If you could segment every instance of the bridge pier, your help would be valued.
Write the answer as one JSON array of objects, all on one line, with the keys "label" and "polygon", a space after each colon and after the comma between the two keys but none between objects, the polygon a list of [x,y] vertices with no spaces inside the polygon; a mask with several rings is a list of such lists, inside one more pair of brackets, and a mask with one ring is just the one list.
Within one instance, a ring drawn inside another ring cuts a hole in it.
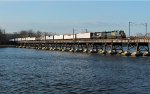
[{"label": "bridge pier", "polygon": [[147,43],[138,43],[138,48],[137,48],[141,53],[143,50],[143,56],[150,56],[149,48],[149,44]]},{"label": "bridge pier", "polygon": [[133,56],[150,56],[149,47],[150,39],[149,42],[147,40],[142,42],[138,40],[132,40],[124,39],[126,40],[116,39],[102,39],[96,40],[92,39],[90,40],[63,40],[43,41],[26,41],[18,42],[17,47],[28,48],[42,49],[51,50],[72,51],[70,52],[84,52],[97,53],[104,54],[108,53],[113,55],[118,53],[122,55],[128,56],[132,55]]},{"label": "bridge pier", "polygon": [[83,49],[81,44],[77,43],[76,45],[75,43],[75,48],[74,52],[83,52]]},{"label": "bridge pier", "polygon": [[127,44],[130,46],[128,46],[129,48],[127,49],[132,50],[132,49],[135,50],[132,54],[131,52],[131,56],[142,56],[143,55],[140,49],[139,48],[139,43],[131,43]]},{"label": "bridge pier", "polygon": [[98,53],[102,54],[106,54],[107,52],[107,48],[106,50],[107,46],[107,43],[103,43],[99,45],[101,46],[100,47]]},{"label": "bridge pier", "polygon": [[88,45],[89,47],[89,45],[90,44],[86,43],[82,45],[84,45],[83,48],[84,46],[83,51],[85,53],[87,53],[89,49]]},{"label": "bridge pier", "polygon": [[92,49],[88,51],[91,53],[97,53],[98,52],[97,45],[98,44],[92,43],[91,45]]},{"label": "bridge pier", "polygon": [[115,44],[111,43],[109,43],[109,45],[108,43],[106,47],[109,49],[108,54],[115,55],[113,54],[117,54],[116,48]]}]

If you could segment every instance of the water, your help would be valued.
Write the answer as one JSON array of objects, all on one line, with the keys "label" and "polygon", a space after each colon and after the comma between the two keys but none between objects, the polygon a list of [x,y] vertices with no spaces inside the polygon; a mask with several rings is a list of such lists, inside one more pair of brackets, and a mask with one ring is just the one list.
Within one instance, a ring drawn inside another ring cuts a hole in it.
[{"label": "water", "polygon": [[68,52],[46,51],[34,50],[30,49],[8,48],[0,48],[0,94],[128,94],[126,93],[133,94],[150,94],[150,57],[139,57],[137,58],[133,57],[111,56],[105,56],[96,54],[92,54],[74,53]]}]

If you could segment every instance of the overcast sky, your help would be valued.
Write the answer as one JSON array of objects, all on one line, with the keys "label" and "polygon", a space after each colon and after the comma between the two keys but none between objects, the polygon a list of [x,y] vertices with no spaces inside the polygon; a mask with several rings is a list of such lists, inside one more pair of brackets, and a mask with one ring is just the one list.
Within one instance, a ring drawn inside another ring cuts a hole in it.
[{"label": "overcast sky", "polygon": [[72,33],[72,29],[75,28],[75,33],[79,32],[84,31],[87,27],[88,31],[97,32],[107,30],[124,30],[128,35],[128,21],[134,22],[136,23],[131,25],[131,34],[133,35],[139,32],[144,34],[145,32],[145,26],[140,24],[143,23],[148,23],[148,33],[150,29],[149,27],[150,23],[150,2],[148,1],[102,1],[84,0],[80,1],[80,0],[76,1],[72,0],[73,1],[62,1],[58,0],[56,1],[52,1],[44,0],[46,1],[34,0],[27,0],[29,1],[21,0],[15,0],[9,1],[11,0],[4,1],[0,0],[0,27],[7,30],[5,31],[8,32],[15,32],[23,30],[28,30],[30,29],[35,30],[39,30],[45,32],[54,32],[60,34],[65,34]]}]

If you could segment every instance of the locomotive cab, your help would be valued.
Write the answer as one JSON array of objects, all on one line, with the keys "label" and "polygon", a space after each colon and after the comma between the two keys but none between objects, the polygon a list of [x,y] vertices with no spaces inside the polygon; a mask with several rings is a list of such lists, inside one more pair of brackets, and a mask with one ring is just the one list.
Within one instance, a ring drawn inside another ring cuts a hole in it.
[{"label": "locomotive cab", "polygon": [[119,31],[119,36],[120,34],[121,38],[126,38],[126,35],[124,31]]}]

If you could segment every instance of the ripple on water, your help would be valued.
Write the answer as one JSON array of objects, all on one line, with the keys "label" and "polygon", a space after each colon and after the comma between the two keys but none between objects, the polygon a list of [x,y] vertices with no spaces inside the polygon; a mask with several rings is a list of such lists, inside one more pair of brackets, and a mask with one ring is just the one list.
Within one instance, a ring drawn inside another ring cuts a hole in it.
[{"label": "ripple on water", "polygon": [[47,51],[43,51],[28,49],[4,48],[6,49],[0,49],[0,93],[3,94],[22,94],[20,93],[27,94],[122,94],[131,93],[148,94],[150,91],[150,79],[149,81],[150,75],[150,57],[140,57],[136,58],[130,57],[112,56],[93,54],[73,53],[67,52]]}]

